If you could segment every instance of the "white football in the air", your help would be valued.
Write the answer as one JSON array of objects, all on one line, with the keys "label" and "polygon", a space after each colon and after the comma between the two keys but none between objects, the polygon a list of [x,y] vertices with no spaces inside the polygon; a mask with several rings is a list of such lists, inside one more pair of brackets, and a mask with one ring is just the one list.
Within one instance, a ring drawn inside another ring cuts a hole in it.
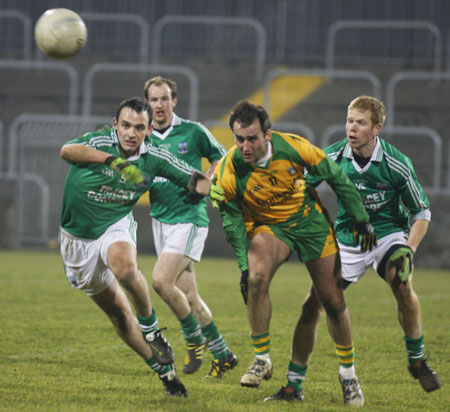
[{"label": "white football in the air", "polygon": [[48,9],[38,20],[35,26],[35,39],[38,46],[44,53],[50,57],[57,59],[62,59],[70,57],[79,52],[85,45],[87,38],[87,29],[85,24],[79,15],[71,10],[64,8]]}]

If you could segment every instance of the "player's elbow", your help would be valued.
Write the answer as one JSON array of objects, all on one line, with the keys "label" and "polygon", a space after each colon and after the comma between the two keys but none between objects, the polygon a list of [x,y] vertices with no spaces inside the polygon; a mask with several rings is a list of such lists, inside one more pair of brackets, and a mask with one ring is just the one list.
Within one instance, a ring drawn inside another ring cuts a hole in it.
[{"label": "player's elbow", "polygon": [[60,157],[67,161],[69,156],[68,154],[69,150],[67,145],[62,146],[62,147],[60,151]]}]

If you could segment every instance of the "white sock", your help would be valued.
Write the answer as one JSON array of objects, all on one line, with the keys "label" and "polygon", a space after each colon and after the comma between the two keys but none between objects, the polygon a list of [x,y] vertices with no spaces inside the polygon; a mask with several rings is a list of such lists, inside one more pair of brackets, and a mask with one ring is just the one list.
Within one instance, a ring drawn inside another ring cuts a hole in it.
[{"label": "white sock", "polygon": [[256,355],[255,358],[260,359],[267,363],[271,365],[271,363],[270,354],[268,353],[266,354],[260,355]]},{"label": "white sock", "polygon": [[354,365],[350,367],[349,368],[341,366],[340,366],[339,370],[339,374],[342,378],[344,380],[348,380],[356,378],[356,374]]}]

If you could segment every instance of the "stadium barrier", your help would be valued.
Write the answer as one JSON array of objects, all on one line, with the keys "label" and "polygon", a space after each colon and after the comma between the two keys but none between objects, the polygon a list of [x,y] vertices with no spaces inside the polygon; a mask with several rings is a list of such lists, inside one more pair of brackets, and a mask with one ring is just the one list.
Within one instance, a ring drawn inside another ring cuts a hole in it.
[{"label": "stadium barrier", "polygon": [[83,93],[83,105],[82,112],[83,116],[92,116],[94,78],[99,73],[111,72],[146,73],[163,74],[161,73],[178,74],[184,76],[189,81],[189,118],[195,122],[198,117],[199,93],[199,82],[198,77],[194,71],[189,68],[184,66],[170,65],[138,64],[104,63],[98,63],[91,66],[87,71],[84,78]]},{"label": "stadium barrier", "polygon": [[4,132],[3,134],[4,128],[3,123],[0,119],[0,173],[3,172],[4,166],[3,157],[4,159],[4,151],[3,153],[4,147]]},{"label": "stadium barrier", "polygon": [[[22,49],[16,51],[21,52],[24,60],[31,60],[31,52],[34,41],[32,37],[32,24],[31,20],[29,16],[23,12],[18,10],[0,10],[0,19],[19,20],[23,27],[23,34]],[[7,32],[3,33],[0,30],[2,41],[6,43],[3,47],[0,47],[0,49],[4,52],[9,49],[13,44],[13,49],[15,44],[18,37],[17,32],[9,31],[7,25],[2,25],[1,30],[5,30]]]},{"label": "stadium barrier", "polygon": [[357,80],[355,79],[367,80],[370,84],[372,88],[371,92],[373,96],[380,98],[381,92],[381,83],[377,76],[370,71],[360,70],[337,70],[315,69],[273,69],[265,76],[264,83],[264,106],[270,114],[270,91],[272,82],[277,78],[284,76],[317,76],[326,77],[330,79],[346,79]]},{"label": "stadium barrier", "polygon": [[70,63],[59,61],[38,61],[18,60],[0,59],[0,69],[9,69],[32,70],[61,71],[68,75],[69,79],[68,115],[76,115],[78,108],[79,80],[79,75],[75,68]]},{"label": "stadium barrier", "polygon": [[386,119],[386,124],[391,126],[394,124],[395,110],[395,92],[397,87],[400,82],[409,81],[428,81],[437,82],[442,80],[446,81],[450,81],[450,72],[406,72],[398,72],[391,76],[387,83],[386,88],[386,108],[387,112]]},{"label": "stadium barrier", "polygon": [[[11,143],[9,157],[9,168],[7,176],[12,176],[18,181],[17,204],[17,240],[20,245],[27,243],[44,243],[57,238],[65,177],[69,166],[59,155],[60,149],[64,143],[85,133],[99,128],[106,124],[111,124],[112,117],[93,117],[58,115],[30,114],[25,113],[14,119],[9,132]],[[29,186],[29,182],[38,187],[39,192]]]},{"label": "stadium barrier", "polygon": [[325,65],[326,69],[330,70],[334,69],[335,61],[335,46],[337,33],[343,30],[353,29],[362,30],[374,29],[387,30],[407,29],[412,30],[428,30],[435,40],[433,66],[435,71],[441,70],[442,64],[442,38],[440,30],[434,23],[427,21],[399,20],[338,20],[330,25],[327,35],[325,50]]},{"label": "stadium barrier", "polygon": [[218,26],[240,26],[246,28],[252,28],[256,35],[257,40],[256,45],[255,72],[255,78],[259,81],[263,78],[266,57],[266,31],[263,25],[255,19],[246,17],[222,17],[198,16],[166,15],[158,20],[153,28],[152,49],[152,63],[159,65],[162,45],[162,32],[165,27],[171,24],[209,25]]}]

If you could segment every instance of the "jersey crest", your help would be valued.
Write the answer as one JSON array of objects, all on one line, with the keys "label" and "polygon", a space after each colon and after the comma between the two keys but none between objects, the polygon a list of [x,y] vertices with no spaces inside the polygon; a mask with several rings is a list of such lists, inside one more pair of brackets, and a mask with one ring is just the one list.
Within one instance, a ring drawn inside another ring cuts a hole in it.
[{"label": "jersey crest", "polygon": [[180,142],[179,144],[178,142],[178,147],[177,149],[178,153],[183,154],[188,153],[188,143],[186,142]]}]

